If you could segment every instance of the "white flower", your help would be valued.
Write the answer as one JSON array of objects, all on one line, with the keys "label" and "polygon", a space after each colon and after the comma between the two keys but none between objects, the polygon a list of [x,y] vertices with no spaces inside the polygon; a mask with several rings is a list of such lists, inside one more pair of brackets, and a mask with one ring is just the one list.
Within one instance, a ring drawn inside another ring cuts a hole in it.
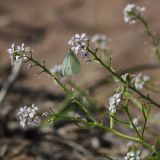
[{"label": "white flower", "polygon": [[144,12],[146,8],[145,7],[141,7],[134,4],[127,4],[127,5],[124,9],[124,13],[123,11],[124,17],[124,21],[127,23],[131,24],[135,24],[137,20],[137,16],[143,16],[143,12]]},{"label": "white flower", "polygon": [[141,73],[137,74],[139,75],[134,75],[127,73],[121,76],[121,78],[127,83],[128,83],[133,86],[138,90],[144,89],[143,88],[147,81],[148,82],[150,79],[150,77],[146,75],[144,75]]},{"label": "white flower", "polygon": [[136,151],[136,152],[131,151],[129,152],[128,152],[126,156],[125,155],[124,160],[141,160],[140,155],[140,151]]},{"label": "white flower", "polygon": [[75,114],[75,118],[80,118],[80,115],[79,114]]},{"label": "white flower", "polygon": [[26,59],[25,55],[29,54],[30,53],[34,51],[29,48],[31,47],[26,47],[25,49],[24,44],[23,42],[21,45],[22,46],[15,46],[14,42],[11,46],[12,47],[8,49],[7,52],[8,52],[11,59],[12,66],[13,65],[15,65],[21,58],[24,62]]},{"label": "white flower", "polygon": [[50,72],[54,74],[59,73],[60,73],[61,69],[61,65],[54,65],[50,70]]},{"label": "white flower", "polygon": [[[134,124],[138,131],[142,129],[143,128],[139,125],[139,121],[138,118],[134,118],[133,120],[133,124]],[[132,123],[131,125],[130,123],[130,128],[133,129]]]},{"label": "white flower", "polygon": [[9,54],[13,54],[15,51],[15,44],[14,43],[10,46],[12,47],[7,50]]},{"label": "white flower", "polygon": [[26,53],[31,51],[30,47],[28,47],[24,48],[24,43],[22,43],[21,46],[17,46],[16,48],[16,52],[20,52],[24,51]]},{"label": "white flower", "polygon": [[20,118],[20,125],[24,128],[26,124],[26,119],[21,117]]},{"label": "white flower", "polygon": [[25,106],[20,108],[19,112],[17,114],[19,117],[20,121],[20,125],[24,128],[26,125],[31,126],[38,126],[40,122],[40,120],[37,116],[36,118],[36,114],[38,109],[33,103],[31,107],[29,107]]},{"label": "white flower", "polygon": [[47,112],[43,112],[42,115],[42,117],[46,117],[50,114]]},{"label": "white flower", "polygon": [[94,44],[96,48],[98,48],[102,50],[106,50],[108,46],[107,42],[108,44],[108,40],[106,36],[104,35],[95,34],[91,39],[92,43]]},{"label": "white flower", "polygon": [[68,42],[69,45],[71,45],[71,49],[75,54],[79,53],[84,57],[88,56],[87,45],[88,40],[89,40],[85,33],[84,33],[80,35],[79,34],[75,34]]},{"label": "white flower", "polygon": [[134,83],[134,81],[135,75],[127,73],[123,74],[121,77],[125,82],[130,84],[131,85],[135,84]]},{"label": "white flower", "polygon": [[115,94],[109,98],[109,106],[108,106],[110,114],[112,114],[116,113],[117,108],[120,104],[122,95],[121,97],[121,93],[117,93]]},{"label": "white flower", "polygon": [[139,90],[143,89],[144,86],[146,82],[148,82],[150,79],[150,77],[146,75],[144,75],[141,73],[139,73],[139,74],[135,76],[134,80],[134,84],[135,88]]}]

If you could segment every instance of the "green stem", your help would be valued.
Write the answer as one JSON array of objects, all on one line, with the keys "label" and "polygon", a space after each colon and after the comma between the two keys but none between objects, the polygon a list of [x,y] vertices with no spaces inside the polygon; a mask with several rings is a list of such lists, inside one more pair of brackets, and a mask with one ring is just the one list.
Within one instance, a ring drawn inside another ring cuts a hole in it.
[{"label": "green stem", "polygon": [[120,132],[114,129],[112,129],[106,126],[102,123],[97,121],[93,122],[90,122],[82,120],[81,118],[71,117],[60,115],[54,114],[54,116],[66,118],[72,121],[83,123],[84,123],[88,126],[95,127],[105,130],[105,131],[113,133],[113,134],[122,138],[126,139],[139,143],[143,144],[143,145],[151,151],[155,153],[157,153],[157,152],[149,143],[142,139],[135,137],[130,136]]},{"label": "green stem", "polygon": [[[122,77],[115,72],[111,67],[106,65],[93,51],[88,48],[87,47],[88,52],[90,52],[101,65],[107,70],[111,73],[111,75],[115,76],[116,78],[120,80],[123,84],[127,84],[126,83],[122,78]],[[140,96],[144,99],[148,101],[155,106],[159,108],[160,108],[160,104],[159,104],[153,100],[148,96],[146,96],[142,93],[140,92],[134,87],[130,85],[128,85],[129,88]]]},{"label": "green stem", "polygon": [[[142,144],[149,149],[154,152],[157,153],[157,151],[149,144],[145,141],[141,139],[127,135],[115,130],[108,127],[101,123],[97,122],[90,112],[85,108],[83,104],[80,104],[82,103],[75,99],[74,98],[74,102],[78,104],[81,108],[89,117],[93,122],[92,124],[92,122],[82,121],[91,126],[92,126],[103,129],[112,133],[120,137],[133,141],[138,142]],[[45,66],[46,65],[43,65],[38,62],[32,58],[32,55],[31,57],[27,56],[28,60],[32,61],[33,63],[43,69],[44,72],[48,73],[51,77],[55,79],[55,80],[61,87],[66,93],[68,93],[71,98],[72,98],[73,94],[72,96],[71,92],[65,87],[66,86],[62,84],[55,75],[52,74]],[[101,64],[107,69],[109,69],[110,72],[114,74],[113,75],[120,79],[124,83],[125,83],[122,78],[117,75],[114,71],[103,63],[97,56],[98,55],[94,55],[93,52],[90,51]],[[74,120],[73,118],[70,120]],[[80,123],[80,120],[79,121]]]},{"label": "green stem", "polygon": [[60,86],[65,92],[71,94],[69,90],[65,87],[66,86],[62,84],[56,76],[56,75],[51,73],[45,66],[41,64],[37,61],[32,58],[32,55],[31,57],[27,56],[28,60],[32,61],[35,65],[40,67],[41,69],[42,67],[42,70],[52,77],[53,79],[54,77],[54,79]]},{"label": "green stem", "polygon": [[86,99],[90,105],[91,105],[95,104],[93,102],[85,92],[80,89],[80,88],[70,81],[67,82],[78,91],[80,95],[81,95],[86,98]]},{"label": "green stem", "polygon": [[144,30],[148,37],[152,46],[153,46],[154,50],[155,53],[158,59],[159,61],[160,59],[160,52],[158,48],[157,47],[159,43],[158,43],[157,39],[153,33],[151,31],[149,27],[148,23],[144,18],[143,16],[135,14],[136,13],[132,13],[133,17],[134,15],[139,21],[140,19],[140,21],[143,25],[145,29],[146,30]]},{"label": "green stem", "polygon": [[141,137],[141,136],[137,129],[137,128],[133,122],[132,118],[129,112],[128,107],[125,107],[125,110],[128,116],[132,126],[140,139]]},{"label": "green stem", "polygon": [[95,128],[96,127],[103,129],[112,133],[122,138],[137,142],[142,144],[151,151],[155,153],[157,153],[156,149],[151,146],[153,145],[151,145],[147,142],[144,140],[140,138],[130,136],[120,132],[116,130],[110,128],[106,126],[101,123],[96,122],[98,123],[95,124]]},{"label": "green stem", "polygon": [[75,99],[74,98],[73,102],[77,103],[86,114],[87,115],[88,115],[90,119],[94,122],[96,122],[95,118],[94,118],[90,112],[86,109],[87,108],[83,106],[80,102]]},{"label": "green stem", "polygon": [[155,150],[154,146],[152,146],[148,143],[142,139],[139,139],[139,143],[143,144],[144,146],[154,153],[158,154],[156,153],[158,153],[156,149]]},{"label": "green stem", "polygon": [[148,110],[147,111],[143,105],[142,106],[142,111],[144,119],[144,124],[142,130],[142,140],[144,137],[144,132],[146,128],[148,118],[151,107],[150,106]]},{"label": "green stem", "polygon": [[[50,75],[53,79],[54,77],[54,79],[60,86],[69,96],[72,100],[73,96],[71,92],[65,87],[66,86],[62,84],[57,77],[48,70],[45,66],[41,64],[37,61],[32,58],[32,56],[30,57],[28,56],[26,57],[36,65],[43,69],[43,71]],[[89,117],[92,121],[96,121],[92,115],[82,103],[75,99],[73,99],[73,102],[77,103],[81,108]]]}]

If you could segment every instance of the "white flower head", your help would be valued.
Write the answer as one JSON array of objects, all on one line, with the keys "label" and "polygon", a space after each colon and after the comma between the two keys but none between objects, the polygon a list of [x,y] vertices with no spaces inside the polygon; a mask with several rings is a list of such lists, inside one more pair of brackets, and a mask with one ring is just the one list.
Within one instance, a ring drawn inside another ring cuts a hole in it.
[{"label": "white flower head", "polygon": [[19,117],[20,121],[20,125],[24,128],[26,126],[38,126],[40,122],[40,120],[36,115],[38,108],[39,107],[36,107],[33,103],[31,107],[29,107],[25,106],[20,108],[19,112],[17,114]]},{"label": "white flower head", "polygon": [[71,45],[71,50],[76,54],[80,53],[83,57],[84,57],[88,56],[87,45],[89,39],[88,38],[85,33],[80,34],[82,35],[79,34],[75,34],[68,42],[69,45]]},{"label": "white flower head", "polygon": [[124,160],[141,160],[140,155],[141,152],[139,150],[135,152],[132,151],[128,152],[126,156],[125,155]]},{"label": "white flower head", "polygon": [[27,58],[26,59],[25,55],[29,55],[28,54],[33,52],[34,51],[29,48],[31,47],[24,47],[24,43],[21,44],[21,46],[15,46],[14,42],[11,46],[12,47],[8,49],[7,52],[8,52],[11,59],[12,66],[13,65],[15,65],[21,58],[24,62]]},{"label": "white flower head", "polygon": [[50,114],[47,112],[43,112],[42,115],[42,117],[46,117]]},{"label": "white flower head", "polygon": [[124,13],[124,21],[127,23],[131,24],[131,25],[136,23],[137,19],[137,16],[143,16],[143,12],[144,12],[146,8],[145,7],[141,7],[137,5],[133,4],[127,4],[127,5],[124,9],[123,15]]},{"label": "white flower head", "polygon": [[126,73],[121,76],[121,77],[125,82],[130,84],[133,85],[134,83],[134,81],[135,75],[128,73]]},{"label": "white flower head", "polygon": [[115,93],[114,95],[109,98],[109,106],[108,107],[110,114],[112,114],[116,113],[117,107],[119,107],[121,100],[122,96],[121,93]]},{"label": "white flower head", "polygon": [[127,73],[121,76],[121,78],[127,83],[128,83],[133,86],[138,90],[142,90],[143,89],[145,84],[150,80],[150,77],[141,73],[140,73],[136,75],[131,74]]},{"label": "white flower head", "polygon": [[148,82],[150,79],[150,77],[146,75],[144,75],[141,73],[139,73],[139,74],[135,76],[134,80],[134,84],[135,88],[139,90],[143,89],[143,88],[147,81]]},{"label": "white flower head", "polygon": [[106,50],[108,47],[108,38],[104,35],[95,34],[91,39],[92,43],[94,44],[96,48],[98,48],[102,50]]}]

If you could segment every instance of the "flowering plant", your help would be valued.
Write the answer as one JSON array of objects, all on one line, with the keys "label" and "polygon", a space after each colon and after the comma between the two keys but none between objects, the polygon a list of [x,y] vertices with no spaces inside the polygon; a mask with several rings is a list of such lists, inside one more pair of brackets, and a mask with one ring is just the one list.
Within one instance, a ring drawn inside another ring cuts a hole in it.
[{"label": "flowering plant", "polygon": [[[131,73],[119,74],[112,65],[112,61],[111,57],[107,56],[107,62],[104,61],[101,56],[102,52],[108,53],[108,38],[104,35],[97,35],[97,34],[90,38],[85,32],[81,34],[76,34],[68,41],[69,47],[70,45],[69,53],[64,60],[61,65],[56,65],[50,69],[46,65],[45,61],[40,62],[35,59],[33,54],[33,50],[28,47],[25,48],[23,43],[21,46],[16,46],[12,44],[10,49],[8,49],[9,57],[10,55],[12,65],[15,65],[20,60],[26,63],[29,63],[29,67],[39,67],[41,71],[37,74],[44,72],[50,76],[62,89],[67,95],[73,104],[76,104],[83,112],[85,118],[83,118],[79,115],[75,114],[70,114],[64,115],[60,113],[57,113],[50,107],[47,112],[40,113],[35,105],[28,107],[26,106],[19,109],[18,115],[20,120],[20,124],[22,127],[37,126],[41,124],[41,120],[46,119],[50,125],[54,123],[57,118],[61,118],[69,120],[73,122],[80,127],[90,129],[94,127],[102,129],[115,135],[143,146],[149,150],[148,159],[153,160],[158,160],[160,154],[156,143],[150,143],[145,136],[145,132],[147,129],[147,123],[150,115],[151,115],[150,111],[152,107],[156,107],[160,110],[160,104],[158,103],[147,94],[147,96],[143,91],[147,85],[151,80],[150,76],[140,73],[136,75],[129,74]],[[110,122],[110,126],[105,124],[102,119],[97,119],[91,111],[91,107],[95,104],[87,93],[81,90],[77,85],[68,80],[68,76],[73,76],[79,73],[81,65],[78,58],[79,55],[84,58],[87,63],[95,62],[99,65],[103,67],[106,71],[110,73],[117,86],[111,96],[107,101],[107,108],[103,117]],[[130,24],[134,24],[139,21],[143,24],[150,43],[158,60],[160,60],[160,53],[159,53],[157,37],[152,33],[146,20],[143,13],[146,8],[132,4],[128,4],[124,10],[124,21]],[[133,146],[128,148],[128,153],[124,156],[124,160],[140,160],[142,151],[138,151],[138,147],[133,147]],[[118,130],[117,125],[121,125],[130,129],[133,133],[131,135]],[[140,112],[142,116],[140,117],[133,117],[131,106],[135,106]],[[127,118],[119,117],[118,114],[119,111],[124,112]],[[83,101],[84,97],[86,101]]]}]

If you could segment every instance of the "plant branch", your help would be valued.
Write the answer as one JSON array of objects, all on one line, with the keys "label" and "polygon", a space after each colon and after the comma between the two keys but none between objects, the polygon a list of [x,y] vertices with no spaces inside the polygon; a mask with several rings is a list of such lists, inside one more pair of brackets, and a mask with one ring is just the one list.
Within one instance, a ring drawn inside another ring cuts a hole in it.
[{"label": "plant branch", "polygon": [[[109,66],[104,63],[95,53],[96,52],[94,52],[88,48],[87,47],[88,52],[90,52],[99,63],[107,70],[112,74],[110,75],[113,75],[114,76],[124,84],[127,84],[125,82],[120,75],[119,75]],[[148,101],[155,106],[159,108],[160,108],[160,104],[159,104],[153,100],[148,96],[145,95],[139,91],[134,87],[130,85],[128,85],[129,88],[140,96],[144,99]]]}]

